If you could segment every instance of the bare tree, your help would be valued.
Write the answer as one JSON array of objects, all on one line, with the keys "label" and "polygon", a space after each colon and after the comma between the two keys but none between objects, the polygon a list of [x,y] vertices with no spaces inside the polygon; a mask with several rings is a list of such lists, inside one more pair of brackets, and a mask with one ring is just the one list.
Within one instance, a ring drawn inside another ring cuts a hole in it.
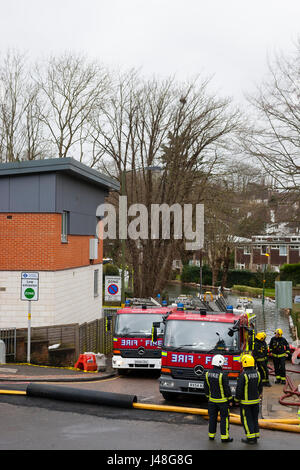
[{"label": "bare tree", "polygon": [[108,83],[106,71],[96,63],[89,62],[82,56],[71,54],[65,54],[59,57],[51,57],[44,68],[36,70],[35,80],[42,93],[43,101],[40,107],[41,120],[48,130],[49,140],[56,150],[56,155],[60,158],[69,156],[73,147],[80,148],[79,160],[88,159],[88,155],[85,155],[83,148],[89,134],[89,119],[92,113],[101,105],[108,87]]},{"label": "bare tree", "polygon": [[1,64],[0,69],[0,157],[2,162],[9,162],[22,159],[28,159],[43,158],[46,153],[46,149],[44,145],[38,110],[39,90],[32,82],[29,73],[26,62],[26,56],[16,51],[8,51]]},{"label": "bare tree", "polygon": [[[136,72],[132,71],[117,82],[116,91],[104,112],[105,124],[101,113],[101,123],[95,122],[95,139],[99,148],[105,151],[115,165],[111,168],[107,168],[105,159],[102,160],[102,166],[118,178],[128,199],[128,205],[135,203],[143,203],[150,215],[152,204],[166,204],[170,207],[174,204],[196,203],[200,202],[206,182],[222,162],[228,137],[237,128],[237,114],[230,111],[230,102],[209,96],[207,80],[199,85],[195,82],[179,86],[173,79],[162,81],[155,79],[147,81],[141,79]],[[171,235],[167,240],[162,236],[155,240],[151,235],[149,220],[147,237],[142,237],[137,240],[127,239],[127,255],[134,269],[134,285],[135,295],[142,296],[161,292],[170,274],[174,251],[182,245],[182,240],[177,240]]]},{"label": "bare tree", "polygon": [[273,62],[269,64],[269,76],[259,89],[256,96],[248,97],[256,112],[255,121],[247,136],[243,135],[242,141],[245,149],[248,153],[260,161],[267,175],[271,176],[277,188],[300,191],[300,94],[299,89],[300,79],[300,38],[294,54],[289,57],[283,55],[277,56]]}]

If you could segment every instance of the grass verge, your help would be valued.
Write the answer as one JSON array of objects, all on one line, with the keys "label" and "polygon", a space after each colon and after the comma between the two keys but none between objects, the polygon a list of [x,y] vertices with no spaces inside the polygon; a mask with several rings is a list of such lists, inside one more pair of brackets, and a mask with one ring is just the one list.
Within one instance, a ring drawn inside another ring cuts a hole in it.
[{"label": "grass verge", "polygon": [[[231,289],[242,294],[248,294],[252,296],[257,297],[262,296],[263,290],[262,288],[258,288],[249,286],[239,285],[233,285]],[[265,288],[264,293],[265,297],[271,297],[275,298],[275,289]]]}]

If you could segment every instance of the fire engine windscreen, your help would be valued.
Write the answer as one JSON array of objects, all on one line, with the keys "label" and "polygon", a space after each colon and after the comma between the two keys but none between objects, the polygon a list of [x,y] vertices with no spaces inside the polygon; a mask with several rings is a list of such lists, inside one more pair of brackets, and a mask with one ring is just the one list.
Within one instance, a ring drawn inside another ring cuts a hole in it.
[{"label": "fire engine windscreen", "polygon": [[219,322],[211,322],[176,320],[169,320],[167,323],[164,336],[164,346],[169,348],[194,350],[203,352],[224,351],[233,352],[238,351],[239,346],[238,333],[236,330],[232,336],[227,335],[231,324]]},{"label": "fire engine windscreen", "polygon": [[116,320],[115,331],[115,335],[120,337],[125,336],[141,336],[139,337],[147,336],[151,336],[152,332],[152,328],[153,322],[161,322],[160,328],[158,330],[158,335],[163,334],[164,326],[163,322],[163,318],[161,314],[133,314],[121,314],[117,316]]}]

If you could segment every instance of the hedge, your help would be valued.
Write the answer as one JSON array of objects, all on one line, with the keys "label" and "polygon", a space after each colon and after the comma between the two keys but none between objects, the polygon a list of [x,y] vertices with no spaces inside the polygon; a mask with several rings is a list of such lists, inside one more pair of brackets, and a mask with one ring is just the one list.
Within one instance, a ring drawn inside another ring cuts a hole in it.
[{"label": "hedge", "polygon": [[[191,265],[184,265],[182,270],[181,277],[181,281],[187,283],[200,283],[200,267],[195,266]],[[205,285],[211,285],[212,281],[212,273],[209,267],[205,265],[202,268],[202,284]]]},{"label": "hedge", "polygon": [[116,276],[120,275],[118,266],[108,263],[103,266],[103,277],[106,276]]},{"label": "hedge", "polygon": [[[228,273],[226,286],[224,287],[230,288],[234,285],[246,285],[251,287],[255,287],[262,288],[263,282],[263,272],[253,272],[245,270],[229,270]],[[181,276],[181,281],[188,283],[200,283],[200,267],[196,266],[184,265]],[[202,285],[212,285],[212,273],[210,268],[206,265],[202,267]],[[275,288],[275,281],[278,275],[278,273],[266,271],[265,274],[265,288]],[[222,272],[219,272],[218,280],[218,284],[222,283],[221,282],[222,276]]]},{"label": "hedge", "polygon": [[295,286],[300,283],[300,263],[296,263],[294,264],[284,264],[280,269],[280,280],[283,281],[292,281],[293,285],[294,286]]}]

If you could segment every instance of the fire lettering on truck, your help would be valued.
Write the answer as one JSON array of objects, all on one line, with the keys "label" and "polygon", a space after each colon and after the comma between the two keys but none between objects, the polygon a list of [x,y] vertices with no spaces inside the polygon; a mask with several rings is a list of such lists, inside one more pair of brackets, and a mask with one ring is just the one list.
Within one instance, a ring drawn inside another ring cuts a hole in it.
[{"label": "fire lettering on truck", "polygon": [[132,346],[136,345],[136,346],[138,345],[138,341],[135,339],[122,339],[121,341],[121,345],[124,346]]},{"label": "fire lettering on truck", "polygon": [[194,357],[193,355],[177,354],[173,353],[171,357],[171,361],[173,362],[184,363],[189,363],[187,362],[193,363],[194,361]]},{"label": "fire lettering on truck", "polygon": [[[210,364],[212,360],[213,356],[206,356],[205,359],[205,364]],[[226,365],[224,366],[228,365],[228,357],[225,357],[224,365]]]},{"label": "fire lettering on truck", "polygon": [[156,341],[158,342],[153,342],[150,340],[146,340],[145,342],[145,346],[159,346],[159,347],[161,346],[163,341],[161,340],[163,339]]}]

